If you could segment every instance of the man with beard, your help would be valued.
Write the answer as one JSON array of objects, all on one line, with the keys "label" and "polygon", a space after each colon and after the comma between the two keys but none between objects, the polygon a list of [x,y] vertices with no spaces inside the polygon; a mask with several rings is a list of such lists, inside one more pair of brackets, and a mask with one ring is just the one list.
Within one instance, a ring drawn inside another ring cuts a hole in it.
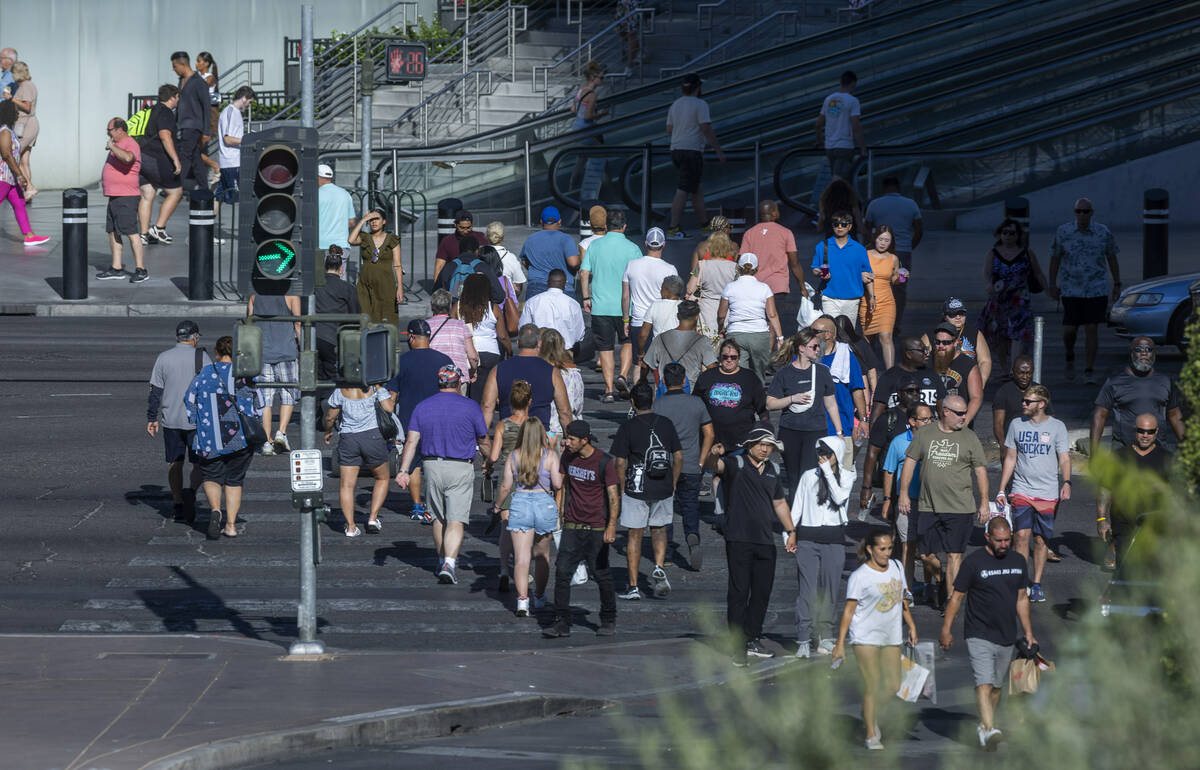
[{"label": "man with beard", "polygon": [[886,371],[879,377],[874,394],[872,406],[872,422],[876,421],[888,408],[897,407],[899,400],[899,392],[908,382],[917,383],[921,403],[934,408],[945,395],[945,389],[940,377],[936,377],[928,368],[929,350],[919,337],[905,337],[900,340],[900,359],[896,365]]},{"label": "man with beard", "polygon": [[980,746],[992,751],[1002,732],[995,727],[995,716],[1014,651],[1014,642],[1018,637],[1017,619],[1019,619],[1025,644],[1031,648],[1038,643],[1032,631],[1029,599],[1026,590],[1028,578],[1027,563],[1024,557],[1011,551],[1012,530],[1005,519],[997,517],[988,522],[985,548],[976,551],[964,561],[953,585],[954,590],[946,611],[939,639],[943,650],[949,650],[953,642],[952,623],[965,599],[964,634],[975,682],[975,692],[981,720],[977,730]]},{"label": "man with beard", "polygon": [[947,396],[960,396],[967,402],[966,422],[970,426],[982,405],[983,395],[983,380],[975,359],[967,354],[959,352],[954,345],[959,330],[947,321],[936,328],[933,338],[933,371],[940,376]]},{"label": "man with beard", "polygon": [[[1011,422],[1003,445],[1005,451],[997,501],[1001,506],[1010,502],[1016,551],[1029,559],[1031,530],[1034,538],[1032,583],[1029,592],[1030,602],[1045,602],[1045,596],[1040,584],[1048,553],[1048,546],[1060,502],[1069,500],[1071,492],[1071,463],[1067,428],[1063,422],[1045,413],[1051,399],[1048,389],[1040,385],[1031,385],[1025,392],[1022,400],[1023,416]],[[1011,496],[1006,497],[1005,490],[1011,480],[1012,484]]]},{"label": "man with beard", "polygon": [[[1136,337],[1131,341],[1130,366],[1105,381],[1095,402],[1090,433],[1090,448],[1099,447],[1103,428],[1111,411],[1113,418],[1112,442],[1115,448],[1132,446],[1135,442],[1135,422],[1138,415],[1145,413],[1155,415],[1159,426],[1165,421],[1169,422],[1176,440],[1182,440],[1184,431],[1179,392],[1169,375],[1154,372],[1156,358],[1154,341],[1147,337]],[[1173,448],[1173,442],[1160,436],[1159,441],[1169,449]]]},{"label": "man with beard", "polygon": [[[1144,500],[1142,510],[1131,510],[1110,504],[1110,494],[1103,489],[1097,500],[1097,533],[1109,544],[1105,562],[1105,569],[1115,569],[1118,563],[1124,560],[1132,538],[1140,524],[1141,516],[1148,511],[1153,512],[1157,506]],[[1170,465],[1174,456],[1157,441],[1160,432],[1158,419],[1152,414],[1140,414],[1135,421],[1135,438],[1132,444],[1118,450],[1116,454],[1126,467],[1150,472],[1165,480],[1169,477]]]}]

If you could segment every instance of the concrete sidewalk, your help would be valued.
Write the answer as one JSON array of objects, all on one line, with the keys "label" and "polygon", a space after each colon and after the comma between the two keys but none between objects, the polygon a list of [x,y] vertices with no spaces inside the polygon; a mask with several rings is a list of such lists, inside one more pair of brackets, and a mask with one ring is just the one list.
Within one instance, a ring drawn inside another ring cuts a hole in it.
[{"label": "concrete sidewalk", "polygon": [[[676,639],[571,648],[569,640],[546,644],[537,650],[464,653],[436,653],[437,637],[430,636],[430,652],[334,652],[311,658],[293,658],[275,644],[223,636],[173,635],[133,636],[0,636],[0,719],[6,726],[0,746],[8,768],[81,770],[85,768],[216,768],[293,757],[331,748],[382,744],[586,711],[663,692],[719,683],[726,676],[746,675],[729,665],[717,668],[717,678],[697,678],[694,655],[706,649],[700,641]],[[790,657],[758,663],[748,670],[756,676],[786,664]],[[588,628],[576,626],[575,634],[591,634]]]},{"label": "concrete sidewalk", "polygon": [[[98,189],[89,190],[88,225],[89,298],[82,300],[62,299],[61,191],[42,191],[28,210],[34,230],[53,239],[42,247],[25,248],[11,217],[0,216],[0,256],[6,267],[6,279],[0,286],[0,313],[48,316],[174,316],[185,312],[190,316],[241,317],[245,304],[232,293],[211,302],[192,302],[187,299],[188,250],[187,241],[187,202],[182,203],[166,227],[174,239],[172,244],[145,246],[150,281],[136,285],[125,281],[97,281],[94,274],[111,264],[105,225],[105,200]],[[914,255],[914,270],[908,292],[911,307],[939,305],[949,295],[958,296],[976,307],[987,298],[983,278],[983,260],[994,240],[988,233],[937,231],[928,233]],[[1121,255],[1122,276],[1126,286],[1141,280],[1142,231],[1115,232]],[[1200,270],[1200,250],[1192,246],[1194,229],[1175,227],[1172,232],[1171,273]],[[409,234],[404,234],[402,244],[404,266],[418,283],[433,278],[425,273],[426,262],[431,272],[437,234],[417,232],[415,270],[409,270],[411,256]],[[668,242],[665,256],[685,273],[697,239]],[[1033,230],[1030,243],[1047,271],[1053,230]],[[233,244],[216,245],[214,257],[219,282],[232,274]],[[518,253],[531,228],[506,224],[506,247]],[[808,264],[817,234],[799,229],[797,243],[801,262]],[[427,305],[427,293],[419,292],[400,311],[404,318],[422,316]],[[1051,312],[1056,305],[1043,294],[1035,297],[1035,312]],[[133,266],[133,256],[126,242],[123,260],[127,269]],[[640,234],[629,235],[640,243]]]}]

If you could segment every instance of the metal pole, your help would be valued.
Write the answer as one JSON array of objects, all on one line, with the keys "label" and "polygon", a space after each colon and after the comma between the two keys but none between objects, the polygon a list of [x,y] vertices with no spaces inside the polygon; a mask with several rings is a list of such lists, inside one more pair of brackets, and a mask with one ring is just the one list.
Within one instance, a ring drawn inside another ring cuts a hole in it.
[{"label": "metal pole", "polygon": [[213,299],[213,243],[215,216],[213,205],[214,196],[212,192],[205,188],[197,188],[189,191],[189,228],[188,299],[194,301]]},{"label": "metal pole", "polygon": [[866,196],[869,203],[873,195],[873,178],[874,174],[873,169],[873,155],[872,151],[868,149],[867,156],[867,179]]},{"label": "metal pole", "polygon": [[1142,278],[1146,279],[1166,275],[1168,271],[1168,237],[1169,195],[1166,189],[1154,188],[1144,191],[1143,234],[1143,255]]},{"label": "metal pole", "polygon": [[1034,335],[1033,356],[1034,362],[1033,383],[1042,383],[1042,367],[1044,336],[1044,329],[1045,321],[1044,317],[1039,315],[1034,317]]},{"label": "metal pole", "polygon": [[372,144],[371,133],[372,109],[373,95],[364,87],[361,94],[362,130],[360,146],[361,150],[361,174],[362,186],[366,192],[363,202],[363,215],[370,209],[370,179]]},{"label": "metal pole", "polygon": [[87,191],[80,188],[73,188],[62,191],[62,225],[63,247],[62,270],[62,295],[64,299],[88,299],[87,252]]},{"label": "metal pole", "polygon": [[642,177],[641,194],[642,214],[641,221],[643,235],[650,229],[651,205],[651,143],[644,143],[642,153]]},{"label": "metal pole", "polygon": [[531,228],[534,227],[532,208],[532,192],[530,143],[527,139],[524,144],[524,172],[525,194],[525,209],[527,226]]},{"label": "metal pole", "polygon": [[301,33],[301,96],[302,100],[301,121],[302,126],[308,128],[315,127],[314,116],[315,112],[314,95],[315,63],[313,47],[313,7],[305,4],[302,8]]}]

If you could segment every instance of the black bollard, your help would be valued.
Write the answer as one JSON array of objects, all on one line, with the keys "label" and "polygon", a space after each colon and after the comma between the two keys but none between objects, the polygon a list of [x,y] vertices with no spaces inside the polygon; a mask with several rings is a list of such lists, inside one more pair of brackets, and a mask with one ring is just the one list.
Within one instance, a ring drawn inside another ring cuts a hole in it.
[{"label": "black bollard", "polygon": [[1030,205],[1028,199],[1021,197],[1014,197],[1005,200],[1004,218],[1014,220],[1020,225],[1022,232],[1021,247],[1028,247],[1030,216]]},{"label": "black bollard", "polygon": [[190,203],[189,224],[188,300],[213,300],[213,244],[215,217],[213,193],[206,188],[198,187],[189,192]]},{"label": "black bollard", "polygon": [[1145,191],[1144,196],[1143,229],[1143,279],[1166,275],[1168,271],[1168,238],[1169,194],[1165,189],[1153,188]]},{"label": "black bollard", "polygon": [[79,188],[72,188],[62,191],[62,239],[63,249],[62,272],[62,295],[64,299],[88,299],[87,262],[87,191]]},{"label": "black bollard", "polygon": [[439,244],[445,236],[453,234],[455,230],[454,214],[465,207],[460,199],[454,198],[446,198],[438,201],[437,206],[438,211],[437,230]]}]

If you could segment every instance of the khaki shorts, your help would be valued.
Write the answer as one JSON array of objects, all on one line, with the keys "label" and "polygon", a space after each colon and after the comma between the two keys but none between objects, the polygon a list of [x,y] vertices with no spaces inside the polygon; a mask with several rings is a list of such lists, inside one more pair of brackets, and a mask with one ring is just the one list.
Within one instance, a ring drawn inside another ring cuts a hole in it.
[{"label": "khaki shorts", "polygon": [[673,498],[666,498],[661,500],[647,501],[631,497],[627,494],[622,496],[621,509],[619,522],[622,527],[633,529],[643,529],[647,527],[664,527],[671,523],[673,518]]}]

